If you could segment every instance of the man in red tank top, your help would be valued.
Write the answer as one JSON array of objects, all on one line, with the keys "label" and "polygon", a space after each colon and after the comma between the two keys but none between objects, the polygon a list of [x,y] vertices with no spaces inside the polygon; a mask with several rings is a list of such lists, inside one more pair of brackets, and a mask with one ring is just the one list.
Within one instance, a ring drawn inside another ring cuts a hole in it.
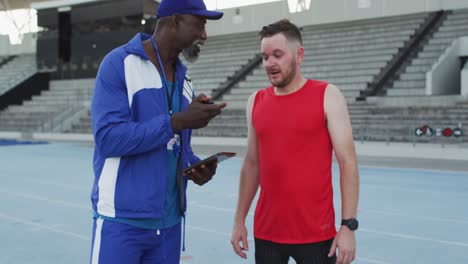
[{"label": "man in red tank top", "polygon": [[[282,20],[264,27],[260,33],[264,69],[272,85],[251,95],[247,103],[246,111],[248,127],[248,146],[241,172],[238,202],[231,242],[236,253],[245,259],[248,246],[245,219],[258,188],[261,190],[254,217],[255,259],[257,264],[277,264],[288,263],[288,259],[293,258],[298,264],[333,263],[348,264],[354,260],[356,255],[356,242],[355,233],[358,223],[356,218],[359,188],[359,180],[356,155],[351,126],[345,98],[336,86],[322,81],[304,79],[300,67],[304,58],[301,33],[297,27],[287,20]],[[337,232],[335,228],[335,213],[333,203],[332,174],[332,155],[334,151],[340,168],[341,210],[341,226]]]}]

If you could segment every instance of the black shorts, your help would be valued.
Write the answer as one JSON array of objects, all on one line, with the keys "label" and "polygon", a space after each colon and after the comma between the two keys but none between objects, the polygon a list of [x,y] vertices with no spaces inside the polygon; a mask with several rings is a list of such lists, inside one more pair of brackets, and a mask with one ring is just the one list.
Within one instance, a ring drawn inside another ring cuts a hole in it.
[{"label": "black shorts", "polygon": [[302,244],[282,244],[255,238],[255,256],[256,264],[287,264],[290,257],[294,259],[297,264],[336,264],[336,253],[331,257],[327,257],[334,239],[314,243]]}]

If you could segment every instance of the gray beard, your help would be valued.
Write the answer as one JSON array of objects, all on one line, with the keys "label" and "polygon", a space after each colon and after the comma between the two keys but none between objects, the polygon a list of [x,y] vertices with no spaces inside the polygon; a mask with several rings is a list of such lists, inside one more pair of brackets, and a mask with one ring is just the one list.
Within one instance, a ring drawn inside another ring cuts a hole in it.
[{"label": "gray beard", "polygon": [[190,63],[193,63],[198,60],[201,49],[199,44],[197,42],[193,42],[191,46],[182,50],[182,54],[185,59],[186,60]]}]

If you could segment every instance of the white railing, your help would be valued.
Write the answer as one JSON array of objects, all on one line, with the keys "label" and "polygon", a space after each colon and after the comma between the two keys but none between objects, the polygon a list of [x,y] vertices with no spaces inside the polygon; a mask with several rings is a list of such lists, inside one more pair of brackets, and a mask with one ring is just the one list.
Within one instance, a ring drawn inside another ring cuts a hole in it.
[{"label": "white railing", "polygon": [[440,56],[432,66],[430,71],[426,73],[426,95],[438,95],[457,94],[461,94],[460,84],[460,57],[464,56],[468,56],[468,37],[463,37],[454,40],[451,44]]}]

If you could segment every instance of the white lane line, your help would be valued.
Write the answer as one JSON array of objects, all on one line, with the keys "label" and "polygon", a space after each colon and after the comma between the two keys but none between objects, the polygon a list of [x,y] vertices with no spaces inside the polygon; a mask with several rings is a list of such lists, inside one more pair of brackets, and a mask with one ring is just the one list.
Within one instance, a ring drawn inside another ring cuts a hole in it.
[{"label": "white lane line", "polygon": [[443,240],[426,237],[413,235],[403,234],[391,232],[380,231],[371,229],[361,228],[358,230],[361,232],[392,237],[401,239],[416,240],[430,242],[454,246],[468,247],[468,243],[461,242],[455,241]]},{"label": "white lane line", "polygon": [[448,218],[436,217],[429,216],[413,215],[401,213],[393,211],[380,210],[366,209],[359,209],[359,213],[370,214],[379,214],[397,216],[411,218],[419,219],[427,221],[432,221],[449,222],[461,224],[468,224],[468,219],[461,218],[459,219]]},{"label": "white lane line", "polygon": [[[404,217],[411,218],[419,219],[427,221],[433,221],[450,222],[462,224],[468,224],[468,220],[463,219],[458,219],[444,218],[427,216],[413,215],[405,214],[397,212],[378,210],[359,209],[359,213],[368,214],[376,214],[391,215]],[[234,214],[235,210],[230,208],[226,208],[213,206],[200,203],[192,200],[192,201],[188,203],[191,206],[200,208],[205,209]],[[248,215],[253,216],[253,212],[249,212]]]},{"label": "white lane line", "polygon": [[386,166],[370,165],[360,165],[359,168],[366,169],[381,169],[385,170],[392,171],[392,173],[408,173],[406,172],[415,173],[430,173],[435,175],[446,174],[451,174],[459,176],[460,175],[464,176],[468,174],[464,171],[452,170],[445,169],[447,170],[436,169],[414,168],[398,168]]},{"label": "white lane line", "polygon": [[[378,214],[399,216],[406,217],[428,221],[432,221],[449,222],[463,224],[468,224],[468,219],[464,218],[448,218],[428,216],[418,215],[414,215],[406,214],[394,211],[390,211],[367,209],[360,209],[362,213],[371,214]],[[90,191],[90,189],[80,185],[62,184],[57,183],[48,181],[39,181],[34,179],[28,178],[22,178],[23,181],[32,183],[37,184],[48,185],[60,187],[64,187],[76,190],[83,191]],[[224,193],[215,191],[198,189],[193,188],[189,191],[200,193],[209,193],[214,195],[225,196],[223,197],[234,198],[238,195],[234,193]],[[221,211],[229,213],[234,213],[234,209],[228,209],[204,205],[191,201],[189,204],[200,208],[211,209],[218,211]],[[253,213],[249,213],[249,216],[253,215]]]},{"label": "white lane line", "polygon": [[[468,243],[461,242],[455,241],[443,240],[431,238],[420,236],[411,235],[395,233],[368,229],[360,228],[359,230],[363,232],[371,233],[376,234],[388,236],[400,238],[400,239],[419,240],[444,244],[458,246],[468,247]],[[233,209],[211,206],[210,206],[194,202],[193,202],[188,205],[193,206],[205,209],[213,210],[221,212],[226,212],[233,213],[234,211]],[[251,213],[249,213],[249,216],[254,215]]]},{"label": "white lane line", "polygon": [[362,257],[357,257],[356,260],[363,263],[380,264],[390,264],[390,262],[387,262],[383,261],[370,258]]},{"label": "white lane line", "polygon": [[215,195],[220,196],[227,198],[237,198],[238,194],[236,193],[221,192],[209,190],[209,189],[192,188],[188,191],[191,192],[193,192],[207,194]]},{"label": "white lane line", "polygon": [[[89,242],[91,240],[89,236],[87,236],[68,231],[53,227],[54,226],[45,225],[33,222],[25,219],[7,215],[0,213],[0,218],[9,221],[13,223],[21,223],[21,224],[37,228],[40,230],[46,230],[55,233],[63,235],[72,237],[81,240]],[[214,234],[223,236],[228,238],[232,235],[230,233],[222,232],[207,228],[200,227],[198,226],[186,225],[187,228],[193,230],[201,232]],[[361,257],[357,257],[358,260],[366,263],[383,264],[387,264],[389,263],[373,259]],[[251,242],[254,240],[251,238],[247,240]]]},{"label": "white lane line", "polygon": [[31,178],[22,177],[20,178],[16,178],[19,180],[27,183],[36,184],[46,185],[53,186],[61,188],[67,188],[72,190],[81,191],[91,192],[91,187],[93,186],[87,187],[76,184],[58,183],[56,182],[44,180],[43,179],[39,180]]},{"label": "white lane line", "polygon": [[[193,230],[202,232],[207,233],[209,233],[226,237],[226,238],[230,238],[231,236],[231,234],[229,233],[217,231],[213,229],[208,228],[198,227],[199,226],[186,225],[187,228]],[[389,262],[385,262],[383,261],[370,258],[362,257],[357,257],[357,260],[364,263],[379,264],[390,264]],[[255,240],[252,238],[248,238],[249,243],[250,242],[252,242]]]},{"label": "white lane line", "polygon": [[[456,246],[468,247],[468,243],[455,241],[444,240],[431,238],[420,236],[404,234],[395,233],[391,232],[379,231],[370,229],[360,228],[361,232],[387,236],[403,239],[424,241]],[[72,207],[86,210],[90,210],[89,206],[84,206],[79,204],[67,202],[66,201],[51,199],[43,197],[31,195],[20,193],[11,192],[3,190],[0,190],[0,192],[10,194],[24,198],[31,199],[53,203],[67,207]],[[234,210],[232,209],[219,207],[209,206],[198,203],[192,203],[192,205],[202,208],[224,212],[232,213]]]},{"label": "white lane line", "polygon": [[[423,189],[423,187],[422,186],[419,190],[418,187],[412,187],[408,185],[408,187],[392,186],[386,185],[388,186],[384,186],[380,184],[368,183],[360,183],[360,187],[364,188],[377,189],[383,190],[386,191],[396,191],[407,192],[416,193],[414,192],[423,193],[428,193],[436,195],[444,195],[450,194],[456,196],[461,196],[463,197],[468,196],[468,194],[463,191],[465,190],[448,191],[432,189]],[[339,184],[338,181],[334,181],[334,186],[337,186]]]},{"label": "white lane line", "polygon": [[23,218],[20,218],[0,213],[0,219],[3,219],[13,223],[21,223],[21,224],[48,231],[59,234],[76,238],[82,240],[86,241],[90,241],[90,237],[76,233],[60,229],[53,226],[36,223]]},{"label": "white lane line", "polygon": [[[213,206],[208,205],[199,203],[195,201],[190,201],[192,202],[187,203],[191,206],[200,208],[205,209],[222,212],[225,213],[230,213],[234,215],[235,211],[234,209],[228,208],[219,207]],[[249,211],[248,216],[252,216],[254,215],[251,211],[250,213]]]},{"label": "white lane line", "polygon": [[91,210],[91,206],[86,206],[79,204],[69,202],[62,200],[56,199],[52,199],[45,197],[29,194],[17,192],[8,191],[3,189],[0,189],[0,193],[2,193],[22,198],[27,199],[46,202],[48,203],[60,205],[67,207],[82,209],[90,211]]},{"label": "white lane line", "polygon": [[[186,225],[186,228],[193,230],[209,233],[223,236],[227,237],[231,237],[231,235],[230,233],[217,231],[213,229],[205,228],[197,226],[190,225]],[[249,240],[253,240],[251,239],[249,238]]]}]

